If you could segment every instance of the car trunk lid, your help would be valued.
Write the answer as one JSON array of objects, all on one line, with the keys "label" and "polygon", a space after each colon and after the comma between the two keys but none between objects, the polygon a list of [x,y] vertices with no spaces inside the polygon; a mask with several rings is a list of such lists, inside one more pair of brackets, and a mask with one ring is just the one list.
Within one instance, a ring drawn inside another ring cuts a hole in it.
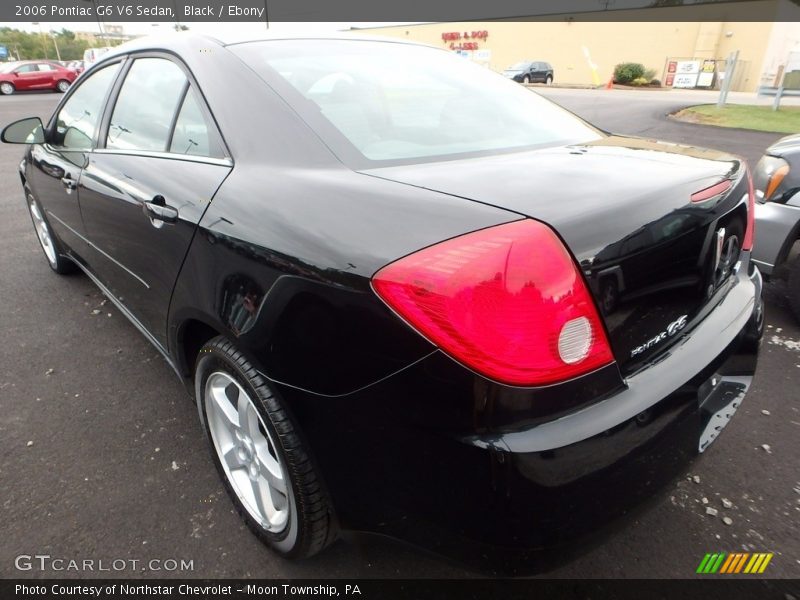
[{"label": "car trunk lid", "polygon": [[[368,169],[367,174],[488,204],[548,223],[560,236],[579,263],[603,317],[621,373],[629,374],[661,357],[667,349],[700,322],[723,293],[739,255],[747,220],[746,198],[747,186],[743,160],[714,151],[635,138],[610,136],[592,143],[467,159]],[[693,203],[690,196],[724,180],[732,182],[727,192]]]}]

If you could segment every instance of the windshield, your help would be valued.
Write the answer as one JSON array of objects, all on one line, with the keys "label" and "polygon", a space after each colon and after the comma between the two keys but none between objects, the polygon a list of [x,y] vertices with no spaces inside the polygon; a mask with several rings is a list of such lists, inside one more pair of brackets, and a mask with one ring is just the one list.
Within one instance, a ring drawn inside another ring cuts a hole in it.
[{"label": "windshield", "polygon": [[370,161],[410,161],[527,149],[544,146],[591,141],[600,138],[598,132],[576,117],[530,91],[485,68],[445,51],[401,43],[336,40],[276,40],[250,43],[229,47],[277,91],[346,163],[347,155]]},{"label": "windshield", "polygon": [[22,65],[19,64],[21,63],[3,63],[5,64],[0,65],[0,73],[8,73],[12,71],[16,68]]},{"label": "windshield", "polygon": [[512,71],[513,70],[517,71],[525,70],[530,63],[526,62],[520,62],[513,65],[506,70]]}]

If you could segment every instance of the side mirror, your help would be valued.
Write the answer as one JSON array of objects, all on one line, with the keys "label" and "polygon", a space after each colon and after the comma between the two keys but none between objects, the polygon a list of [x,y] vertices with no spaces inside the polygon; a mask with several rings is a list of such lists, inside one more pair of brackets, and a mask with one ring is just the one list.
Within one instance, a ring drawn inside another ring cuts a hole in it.
[{"label": "side mirror", "polygon": [[44,130],[42,122],[39,117],[32,117],[20,120],[7,125],[0,133],[0,140],[5,143],[24,144],[40,144],[45,142]]}]

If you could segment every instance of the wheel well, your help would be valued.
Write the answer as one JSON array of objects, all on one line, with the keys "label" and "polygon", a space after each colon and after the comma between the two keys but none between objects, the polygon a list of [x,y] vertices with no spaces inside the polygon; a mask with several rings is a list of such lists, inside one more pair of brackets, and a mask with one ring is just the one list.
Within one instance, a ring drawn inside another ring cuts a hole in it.
[{"label": "wheel well", "polygon": [[190,319],[183,324],[178,339],[178,344],[180,349],[181,369],[184,375],[189,376],[193,374],[196,362],[200,349],[211,339],[219,335],[217,330],[203,322],[195,319]]}]

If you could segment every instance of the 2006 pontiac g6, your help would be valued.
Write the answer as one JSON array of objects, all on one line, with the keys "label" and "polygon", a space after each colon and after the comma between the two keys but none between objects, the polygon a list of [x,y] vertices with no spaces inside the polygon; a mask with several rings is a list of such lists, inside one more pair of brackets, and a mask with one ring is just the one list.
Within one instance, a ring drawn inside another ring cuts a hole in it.
[{"label": "2006 pontiac g6", "polygon": [[282,556],[307,557],[327,547],[342,528],[391,534],[440,551],[470,547],[517,552],[568,545],[652,496],[713,442],[739,406],[753,378],[763,323],[760,274],[749,259],[753,240],[753,191],[744,160],[711,150],[607,134],[502,76],[441,50],[395,41],[356,38],[270,39],[230,42],[178,34],[164,41],[139,40],[107,54],[77,81],[45,125],[35,117],[6,126],[3,141],[28,144],[19,172],[36,233],[53,272],[81,269],[161,352],[195,399],[218,472],[240,515],[260,538]]}]

